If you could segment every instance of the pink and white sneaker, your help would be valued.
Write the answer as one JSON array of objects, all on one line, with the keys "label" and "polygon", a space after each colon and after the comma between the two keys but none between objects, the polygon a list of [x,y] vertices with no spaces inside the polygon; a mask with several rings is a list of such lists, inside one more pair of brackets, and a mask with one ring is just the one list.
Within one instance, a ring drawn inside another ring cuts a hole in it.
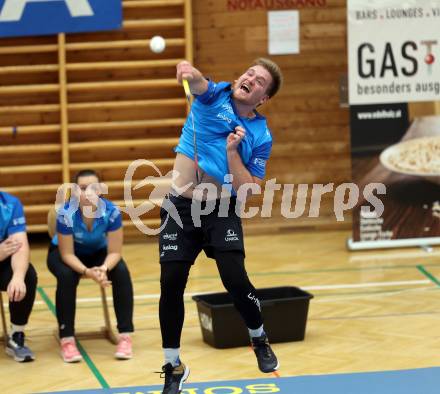
[{"label": "pink and white sneaker", "polygon": [[133,354],[132,353],[132,341],[130,336],[125,334],[123,334],[119,336],[119,340],[115,354],[115,358],[118,359],[122,360],[131,359]]},{"label": "pink and white sneaker", "polygon": [[63,359],[66,363],[73,363],[78,362],[82,360],[82,357],[76,345],[75,339],[73,338],[63,338],[60,340],[61,350],[61,355]]}]

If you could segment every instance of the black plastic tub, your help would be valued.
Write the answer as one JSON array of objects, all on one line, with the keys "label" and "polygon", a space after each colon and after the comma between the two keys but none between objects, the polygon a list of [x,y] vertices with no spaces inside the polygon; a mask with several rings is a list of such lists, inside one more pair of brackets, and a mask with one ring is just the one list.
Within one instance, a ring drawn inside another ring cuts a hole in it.
[{"label": "black plastic tub", "polygon": [[[256,294],[260,302],[264,320],[265,330],[271,343],[297,341],[303,340],[305,336],[306,326],[309,306],[309,302],[313,295],[297,287],[288,286],[280,287],[257,289]],[[249,345],[250,341],[248,331],[241,317],[235,308],[228,293],[217,293],[198,295],[192,297],[196,303],[204,342],[216,348],[229,348]]]}]

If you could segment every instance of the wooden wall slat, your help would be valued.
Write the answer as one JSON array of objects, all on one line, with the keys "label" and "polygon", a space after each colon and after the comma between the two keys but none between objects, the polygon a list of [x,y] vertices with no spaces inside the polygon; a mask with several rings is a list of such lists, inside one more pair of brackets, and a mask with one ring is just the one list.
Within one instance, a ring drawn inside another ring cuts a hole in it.
[{"label": "wooden wall slat", "polygon": [[[122,49],[126,50],[129,48],[140,48],[144,50],[148,47],[150,40],[148,39],[138,40],[140,39],[135,39],[131,40],[109,41],[85,42],[78,42],[70,43],[65,46],[68,51],[86,51],[91,50],[91,51],[107,49]],[[167,40],[166,45],[169,47],[185,47],[185,40],[182,38],[171,38]]]}]

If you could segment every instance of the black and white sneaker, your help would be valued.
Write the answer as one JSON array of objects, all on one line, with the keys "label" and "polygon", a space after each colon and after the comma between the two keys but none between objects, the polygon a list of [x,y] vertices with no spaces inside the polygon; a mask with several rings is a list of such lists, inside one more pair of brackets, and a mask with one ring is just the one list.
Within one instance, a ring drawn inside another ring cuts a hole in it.
[{"label": "black and white sneaker", "polygon": [[22,332],[15,332],[12,336],[8,337],[8,342],[7,342],[5,350],[8,355],[18,362],[25,362],[32,361],[36,358],[33,353],[25,344],[25,334]]},{"label": "black and white sneaker", "polygon": [[279,368],[279,364],[277,359],[269,344],[267,337],[264,333],[261,337],[254,337],[251,339],[252,347],[255,353],[258,362],[258,366],[261,371],[265,373],[275,372]]},{"label": "black and white sneaker", "polygon": [[161,377],[165,378],[164,388],[163,389],[162,394],[179,394],[182,388],[183,382],[185,382],[189,375],[190,371],[189,367],[182,363],[175,367],[173,367],[171,363],[166,363],[162,368],[162,373]]}]

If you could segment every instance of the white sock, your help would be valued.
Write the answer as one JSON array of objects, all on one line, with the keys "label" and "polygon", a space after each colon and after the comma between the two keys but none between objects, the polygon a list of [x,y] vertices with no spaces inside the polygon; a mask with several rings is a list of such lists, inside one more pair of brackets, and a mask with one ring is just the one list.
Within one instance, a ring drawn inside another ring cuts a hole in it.
[{"label": "white sock", "polygon": [[70,340],[75,340],[75,337],[73,336],[67,336],[69,337],[64,337],[60,338],[60,341],[67,340],[72,341]]},{"label": "white sock", "polygon": [[19,325],[11,324],[11,336],[16,332],[24,332],[25,325]]},{"label": "white sock", "polygon": [[180,353],[180,348],[163,348],[165,363],[165,364],[170,363],[174,367],[178,366],[180,363],[180,357],[179,359]]},{"label": "white sock", "polygon": [[261,327],[260,327],[256,329],[249,329],[248,328],[249,334],[251,338],[263,336],[261,335],[265,334],[264,329],[262,324]]},{"label": "white sock", "polygon": [[123,332],[119,333],[119,336],[123,336],[130,337],[130,334],[132,333],[128,332]]}]

